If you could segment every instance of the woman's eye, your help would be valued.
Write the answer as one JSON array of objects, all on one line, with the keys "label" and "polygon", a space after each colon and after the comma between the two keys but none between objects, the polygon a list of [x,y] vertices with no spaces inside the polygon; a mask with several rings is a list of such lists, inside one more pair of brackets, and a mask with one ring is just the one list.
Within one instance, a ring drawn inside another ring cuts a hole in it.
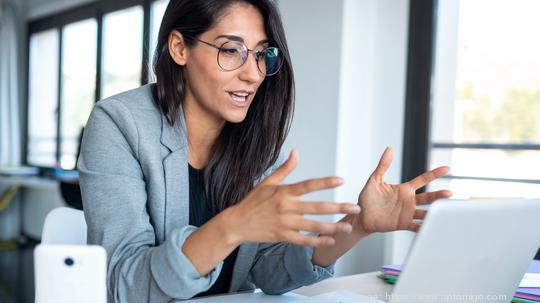
[{"label": "woman's eye", "polygon": [[239,53],[239,50],[235,48],[222,48],[222,52],[229,55],[235,55]]}]

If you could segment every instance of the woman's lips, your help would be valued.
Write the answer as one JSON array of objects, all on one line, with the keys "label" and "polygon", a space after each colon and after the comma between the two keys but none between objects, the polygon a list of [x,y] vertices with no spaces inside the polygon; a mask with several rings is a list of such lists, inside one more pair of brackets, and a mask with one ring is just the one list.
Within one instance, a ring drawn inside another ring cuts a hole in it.
[{"label": "woman's lips", "polygon": [[234,106],[241,107],[246,107],[250,105],[249,99],[250,93],[246,92],[228,92],[229,98],[229,99]]}]

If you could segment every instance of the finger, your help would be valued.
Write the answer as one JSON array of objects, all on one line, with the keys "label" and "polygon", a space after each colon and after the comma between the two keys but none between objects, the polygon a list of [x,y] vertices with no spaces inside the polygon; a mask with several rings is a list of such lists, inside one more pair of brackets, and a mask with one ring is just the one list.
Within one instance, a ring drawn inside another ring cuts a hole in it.
[{"label": "finger", "polygon": [[307,220],[302,220],[290,227],[294,228],[292,229],[298,230],[320,234],[327,235],[333,235],[340,232],[349,233],[353,230],[351,224],[344,222],[330,223],[322,222]]},{"label": "finger", "polygon": [[298,158],[298,153],[293,149],[290,153],[288,159],[274,171],[271,175],[266,178],[261,184],[268,185],[277,185],[281,183],[296,167]]},{"label": "finger", "polygon": [[424,220],[427,213],[427,210],[420,209],[416,209],[414,213],[413,219],[422,220]]},{"label": "finger", "polygon": [[393,156],[392,148],[387,146],[383,153],[376,168],[372,174],[372,176],[376,178],[377,179],[382,179],[385,173],[386,173],[390,166],[392,162]]},{"label": "finger", "polygon": [[406,229],[407,230],[414,232],[418,232],[421,226],[421,225],[417,223],[411,222]]},{"label": "finger", "polygon": [[444,199],[448,198],[452,196],[452,192],[448,190],[438,190],[440,191],[431,192],[427,192],[416,195],[416,204],[419,205],[429,204],[438,199]]},{"label": "finger", "polygon": [[356,214],[360,213],[360,208],[357,204],[349,203],[341,203],[318,201],[302,201],[295,210],[299,214],[324,215],[331,214]]},{"label": "finger", "polygon": [[303,195],[312,192],[320,190],[329,189],[337,187],[343,184],[343,179],[339,177],[324,177],[326,178],[312,179],[308,180],[286,186],[290,193],[294,195]]},{"label": "finger", "polygon": [[416,190],[417,189],[422,187],[434,180],[448,173],[450,167],[446,166],[442,166],[437,168],[430,171],[428,171],[418,176],[412,180],[408,182],[409,185]]},{"label": "finger", "polygon": [[294,231],[286,232],[284,241],[291,243],[300,245],[305,246],[317,247],[322,246],[329,246],[335,244],[335,240],[333,237],[329,236],[322,235],[317,237],[309,236],[302,235],[301,233]]}]

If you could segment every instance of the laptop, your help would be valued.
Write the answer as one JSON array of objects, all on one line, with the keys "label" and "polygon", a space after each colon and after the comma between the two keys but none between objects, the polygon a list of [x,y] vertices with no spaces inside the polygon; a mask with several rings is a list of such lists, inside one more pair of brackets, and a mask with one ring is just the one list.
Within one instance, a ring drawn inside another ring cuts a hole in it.
[{"label": "laptop", "polygon": [[[540,245],[540,199],[490,199],[488,200],[443,200],[436,202],[431,206],[406,260],[403,269],[391,294],[387,296],[390,303],[451,302],[511,302],[514,295],[523,276]],[[358,303],[385,302],[366,297]]]}]

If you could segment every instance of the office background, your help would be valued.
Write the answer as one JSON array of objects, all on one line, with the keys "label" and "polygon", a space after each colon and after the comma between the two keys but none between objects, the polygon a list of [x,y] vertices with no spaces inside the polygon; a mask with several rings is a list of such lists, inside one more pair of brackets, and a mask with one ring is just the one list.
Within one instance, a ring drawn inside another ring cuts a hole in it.
[{"label": "office background", "polygon": [[[451,176],[433,184],[431,189],[451,188],[457,197],[540,197],[540,171],[534,168],[540,164],[540,91],[540,41],[534,38],[540,25],[540,3],[535,0],[464,0],[460,1],[430,0],[279,0],[296,78],[296,108],[294,121],[283,152],[296,148],[300,156],[299,166],[287,181],[292,182],[318,176],[339,175],[345,178],[345,185],[336,190],[317,193],[305,198],[353,202],[386,146],[394,148],[394,162],[385,179],[394,184],[408,179],[427,168],[449,163],[452,167]],[[76,0],[3,0],[1,5],[0,100],[0,165],[34,165],[43,168],[73,169],[78,146],[78,136],[95,101],[152,80],[151,71],[147,68],[166,1],[136,0],[106,1]],[[0,240],[6,243],[17,243],[18,249],[6,244],[0,252],[0,291],[15,292],[21,302],[33,301],[31,247],[39,242],[43,220],[49,209],[66,204],[56,181],[47,179],[24,186],[0,213]],[[410,231],[370,235],[337,263],[337,274],[343,275],[377,270],[383,264],[403,262],[414,236]],[[6,193],[12,184],[7,177],[0,177],[0,194]],[[324,217],[320,220],[337,220],[337,217]]]}]

